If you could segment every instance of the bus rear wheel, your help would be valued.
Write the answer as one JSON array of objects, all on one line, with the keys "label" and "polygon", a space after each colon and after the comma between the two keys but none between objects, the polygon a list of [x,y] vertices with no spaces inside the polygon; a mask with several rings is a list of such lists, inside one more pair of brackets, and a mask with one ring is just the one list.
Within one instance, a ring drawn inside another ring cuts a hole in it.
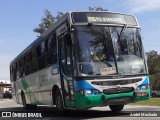
[{"label": "bus rear wheel", "polygon": [[124,105],[109,105],[110,109],[114,112],[118,112],[122,110],[124,107]]},{"label": "bus rear wheel", "polygon": [[63,101],[62,98],[61,94],[59,90],[56,90],[55,96],[54,99],[55,99],[54,102],[55,100],[56,110],[59,111],[64,111]]},{"label": "bus rear wheel", "polygon": [[26,99],[24,93],[22,93],[21,97],[22,95],[22,100],[23,106],[25,110],[32,110],[37,108],[37,105],[28,104],[26,103]]}]

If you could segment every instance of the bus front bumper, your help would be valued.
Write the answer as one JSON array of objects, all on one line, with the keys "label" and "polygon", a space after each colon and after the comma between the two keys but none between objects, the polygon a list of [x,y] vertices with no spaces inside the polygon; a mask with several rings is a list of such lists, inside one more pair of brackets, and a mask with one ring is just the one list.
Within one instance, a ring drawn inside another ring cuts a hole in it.
[{"label": "bus front bumper", "polygon": [[150,97],[150,90],[147,90],[143,91],[135,91],[127,93],[123,93],[115,94],[105,95],[107,94],[102,93],[98,95],[92,96],[84,96],[80,95],[77,91],[76,96],[76,106],[77,108],[94,107],[99,106],[114,105],[125,104],[139,101],[148,100]]}]

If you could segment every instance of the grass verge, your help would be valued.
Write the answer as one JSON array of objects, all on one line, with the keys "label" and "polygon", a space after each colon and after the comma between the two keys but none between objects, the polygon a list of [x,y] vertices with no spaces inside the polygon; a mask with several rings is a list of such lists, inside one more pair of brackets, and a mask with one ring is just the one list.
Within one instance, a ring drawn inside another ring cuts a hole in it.
[{"label": "grass verge", "polygon": [[160,97],[158,98],[159,97],[155,98],[150,98],[149,100],[136,102],[135,103],[131,103],[128,105],[142,105],[146,106],[144,105],[151,106],[160,106]]}]

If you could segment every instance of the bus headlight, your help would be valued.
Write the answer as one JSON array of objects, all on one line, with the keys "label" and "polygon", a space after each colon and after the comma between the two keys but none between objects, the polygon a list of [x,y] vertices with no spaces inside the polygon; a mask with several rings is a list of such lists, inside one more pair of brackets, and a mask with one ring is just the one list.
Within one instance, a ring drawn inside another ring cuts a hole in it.
[{"label": "bus headlight", "polygon": [[85,93],[87,95],[91,95],[91,90],[86,90]]},{"label": "bus headlight", "polygon": [[147,86],[146,88],[146,85],[142,85],[142,90],[146,90]]}]

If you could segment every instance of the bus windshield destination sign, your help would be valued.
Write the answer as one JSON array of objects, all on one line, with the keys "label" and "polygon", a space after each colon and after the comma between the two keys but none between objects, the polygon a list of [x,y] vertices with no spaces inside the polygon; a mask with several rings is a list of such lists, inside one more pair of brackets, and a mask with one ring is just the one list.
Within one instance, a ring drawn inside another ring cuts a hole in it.
[{"label": "bus windshield destination sign", "polygon": [[134,17],[134,16],[129,15],[125,15],[116,13],[96,12],[97,13],[91,12],[75,12],[73,13],[72,14],[73,22],[76,23],[95,23],[110,24],[127,24],[135,26],[137,26],[137,23],[135,18]]},{"label": "bus windshield destination sign", "polygon": [[89,17],[88,15],[87,20],[88,18],[88,22],[123,22],[122,18],[115,18],[101,17]]}]

